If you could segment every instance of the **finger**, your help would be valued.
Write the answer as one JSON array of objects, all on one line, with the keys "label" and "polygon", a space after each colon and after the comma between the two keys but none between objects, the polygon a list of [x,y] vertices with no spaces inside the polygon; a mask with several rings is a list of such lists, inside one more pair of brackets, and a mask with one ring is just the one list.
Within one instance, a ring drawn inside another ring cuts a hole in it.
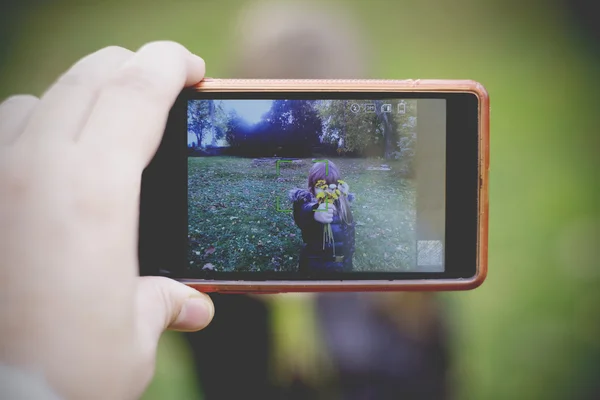
[{"label": "finger", "polygon": [[66,140],[73,141],[86,122],[100,89],[107,79],[133,55],[131,51],[117,46],[113,46],[102,49],[83,58],[76,63],[54,83],[42,97],[35,111],[31,116],[24,131],[19,140],[26,142],[33,140],[53,143]]},{"label": "finger", "polygon": [[170,109],[184,86],[195,84],[203,79],[205,68],[204,61],[197,56],[193,55],[184,47],[174,42],[155,42],[143,46],[113,77],[103,88],[80,139],[89,150],[104,154],[109,153],[114,156],[119,152],[128,160],[140,161],[144,167],[151,160],[160,142]]},{"label": "finger", "polygon": [[210,323],[214,314],[214,306],[211,299],[205,294],[197,291],[177,281],[162,277],[139,277],[137,298],[138,302],[138,315],[141,328],[149,331],[157,340],[166,329],[182,331],[197,331],[202,329]]},{"label": "finger", "polygon": [[10,97],[0,104],[0,145],[7,145],[13,143],[23,131],[29,118],[39,101],[37,97],[29,95],[18,95]]}]

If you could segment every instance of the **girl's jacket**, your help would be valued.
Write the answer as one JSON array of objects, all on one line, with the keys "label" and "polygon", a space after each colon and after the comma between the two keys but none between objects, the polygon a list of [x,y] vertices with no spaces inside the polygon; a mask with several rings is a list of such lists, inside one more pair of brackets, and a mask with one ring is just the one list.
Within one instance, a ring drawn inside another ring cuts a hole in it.
[{"label": "girl's jacket", "polygon": [[[355,249],[355,224],[346,224],[341,221],[338,215],[334,215],[331,225],[335,247],[330,243],[324,245],[323,237],[325,225],[316,221],[314,217],[314,213],[318,206],[318,201],[310,191],[303,189],[294,189],[289,192],[289,197],[293,204],[293,215],[295,223],[301,230],[304,244],[300,254],[299,266],[301,271],[312,272],[352,271],[352,260]],[[354,198],[354,194],[349,194],[348,199],[351,203]]]}]

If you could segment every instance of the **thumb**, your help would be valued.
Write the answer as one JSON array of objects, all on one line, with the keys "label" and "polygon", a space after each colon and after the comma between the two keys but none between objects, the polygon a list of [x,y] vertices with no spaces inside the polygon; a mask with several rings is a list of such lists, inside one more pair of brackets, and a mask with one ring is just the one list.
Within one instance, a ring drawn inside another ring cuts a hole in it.
[{"label": "thumb", "polygon": [[160,336],[164,330],[169,329],[181,331],[197,331],[206,327],[212,320],[214,313],[214,306],[209,296],[172,279],[161,277],[140,277],[138,287],[138,314],[143,324]]}]

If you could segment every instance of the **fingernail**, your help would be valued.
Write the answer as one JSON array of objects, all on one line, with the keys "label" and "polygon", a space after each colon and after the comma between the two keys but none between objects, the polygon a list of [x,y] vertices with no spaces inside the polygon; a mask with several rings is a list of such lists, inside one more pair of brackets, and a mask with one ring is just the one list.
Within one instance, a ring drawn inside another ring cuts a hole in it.
[{"label": "fingernail", "polygon": [[177,319],[171,328],[175,330],[188,331],[196,331],[204,328],[210,323],[214,315],[214,306],[211,300],[206,297],[208,296],[198,297],[194,296],[187,299],[183,306],[181,311]]}]

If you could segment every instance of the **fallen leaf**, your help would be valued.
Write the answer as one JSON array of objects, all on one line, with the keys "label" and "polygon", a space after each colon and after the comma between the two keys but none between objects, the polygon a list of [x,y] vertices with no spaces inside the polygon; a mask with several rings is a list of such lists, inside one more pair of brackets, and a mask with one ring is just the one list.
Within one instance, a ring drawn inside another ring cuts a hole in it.
[{"label": "fallen leaf", "polygon": [[214,264],[209,263],[205,264],[202,268],[202,270],[208,270],[213,271],[215,270],[215,266],[213,265]]},{"label": "fallen leaf", "polygon": [[210,246],[206,249],[205,254],[205,255],[209,255],[214,253],[216,250],[214,246]]}]

